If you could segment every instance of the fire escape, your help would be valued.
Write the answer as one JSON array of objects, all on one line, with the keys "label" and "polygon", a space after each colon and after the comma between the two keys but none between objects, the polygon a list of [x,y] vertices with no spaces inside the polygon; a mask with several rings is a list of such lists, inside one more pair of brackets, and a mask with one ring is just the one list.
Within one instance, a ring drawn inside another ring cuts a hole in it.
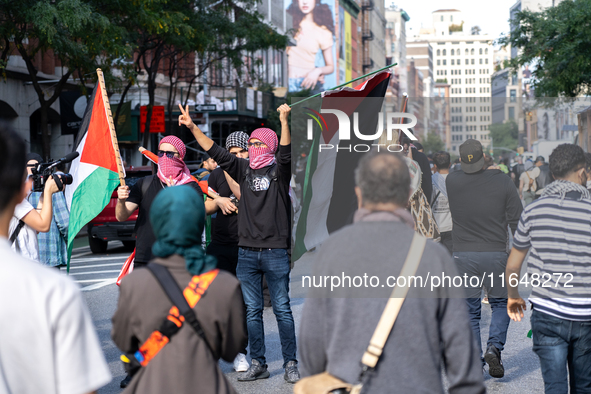
[{"label": "fire escape", "polygon": [[374,63],[370,55],[370,43],[374,38],[373,32],[371,31],[370,24],[370,14],[373,9],[374,5],[373,0],[362,0],[362,16],[363,20],[362,29],[362,36],[363,58],[362,64],[363,68],[363,74],[367,73],[372,68]]}]

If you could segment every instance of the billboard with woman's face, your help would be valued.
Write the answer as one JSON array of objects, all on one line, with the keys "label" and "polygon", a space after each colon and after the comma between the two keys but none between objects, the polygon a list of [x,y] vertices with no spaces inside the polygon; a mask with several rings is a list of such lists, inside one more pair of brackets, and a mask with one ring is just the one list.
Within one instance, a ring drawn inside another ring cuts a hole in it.
[{"label": "billboard with woman's face", "polygon": [[285,0],[287,12],[292,17],[293,41],[297,44],[287,48],[288,62],[289,92],[311,89],[312,94],[335,87],[337,83],[336,72],[335,13],[335,0]]}]

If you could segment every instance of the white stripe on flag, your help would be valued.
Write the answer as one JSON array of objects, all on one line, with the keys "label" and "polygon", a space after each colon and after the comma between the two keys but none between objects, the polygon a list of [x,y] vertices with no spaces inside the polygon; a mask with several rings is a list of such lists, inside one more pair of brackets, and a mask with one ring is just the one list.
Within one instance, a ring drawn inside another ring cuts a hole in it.
[{"label": "white stripe on flag", "polygon": [[338,152],[336,148],[339,142],[339,134],[338,130],[333,136],[330,142],[325,142],[323,138],[321,139],[322,143],[334,145],[335,149],[324,150],[318,153],[317,166],[312,177],[312,190],[313,194],[309,206],[304,244],[307,250],[317,246],[326,240],[329,235],[327,227],[327,220],[332,196],[337,155]]}]

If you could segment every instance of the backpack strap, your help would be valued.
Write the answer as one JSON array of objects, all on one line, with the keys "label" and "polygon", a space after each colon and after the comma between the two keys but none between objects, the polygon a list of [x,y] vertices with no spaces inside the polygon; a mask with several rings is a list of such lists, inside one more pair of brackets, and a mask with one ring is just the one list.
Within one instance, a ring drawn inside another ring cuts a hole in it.
[{"label": "backpack strap", "polygon": [[153,181],[154,180],[153,177],[156,175],[152,175],[152,179],[151,178],[150,182],[146,182],[146,178],[145,177],[142,181],[142,185],[141,189],[142,193],[142,199],[143,199],[149,187]]},{"label": "backpack strap", "polygon": [[192,308],[200,301],[210,285],[219,273],[219,269],[215,269],[200,275],[195,275],[183,292],[166,267],[155,263],[149,263],[147,267],[156,279],[173,304],[168,315],[164,320],[159,329],[153,332],[150,336],[139,348],[133,355],[132,364],[138,364],[144,367],[149,363],[182,327],[183,323],[187,321],[198,335],[205,343],[208,349],[213,352],[206,338],[203,330]]},{"label": "backpack strap", "polygon": [[[209,348],[209,345],[207,341],[203,330],[193,310],[187,301],[180,288],[168,269],[160,264],[150,263],[146,266],[156,278],[164,291],[172,302],[178,309],[180,314],[185,317],[185,319],[193,328],[198,335],[204,340]],[[205,292],[206,289],[202,290]]]},{"label": "backpack strap", "polygon": [[[362,363],[364,370],[375,368],[402,306],[410,286],[401,287],[396,285],[388,301],[370,341],[370,343],[362,358]],[[421,260],[426,243],[426,238],[416,233],[415,233],[412,240],[407,257],[401,271],[400,276],[408,277],[414,276]]]},{"label": "backpack strap", "polygon": [[11,245],[15,242],[20,232],[24,226],[25,225],[24,221],[20,220],[17,226],[11,235],[9,239]]}]

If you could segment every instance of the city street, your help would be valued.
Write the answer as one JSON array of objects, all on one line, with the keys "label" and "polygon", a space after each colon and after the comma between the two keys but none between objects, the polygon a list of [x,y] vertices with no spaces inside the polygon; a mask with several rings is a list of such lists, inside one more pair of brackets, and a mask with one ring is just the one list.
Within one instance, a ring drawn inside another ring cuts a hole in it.
[{"label": "city street", "polygon": [[[99,394],[114,394],[122,391],[119,387],[119,383],[125,376],[120,358],[120,353],[110,338],[111,318],[116,308],[118,296],[118,289],[114,282],[123,263],[131,252],[117,242],[111,242],[107,253],[100,255],[92,254],[87,247],[76,248],[73,253],[71,275],[81,286],[99,336],[100,341],[113,377],[110,384],[99,390]],[[543,384],[538,360],[532,349],[532,340],[526,337],[530,327],[529,315],[520,323],[511,322],[506,347],[502,355],[505,368],[505,378],[495,379],[485,373],[485,382],[489,393],[543,393]],[[265,308],[264,315],[268,365],[271,375],[270,379],[251,382],[237,382],[238,373],[234,372],[230,363],[220,362],[220,366],[239,393],[273,393],[286,394],[292,392],[293,387],[284,382],[280,346],[276,322],[271,308]],[[299,260],[292,274],[292,307],[296,325],[296,332],[299,332],[299,322],[304,301],[305,292],[301,288],[301,272],[306,272],[313,259],[313,252]],[[485,344],[491,315],[489,305],[483,305],[482,314],[482,340]]]}]

